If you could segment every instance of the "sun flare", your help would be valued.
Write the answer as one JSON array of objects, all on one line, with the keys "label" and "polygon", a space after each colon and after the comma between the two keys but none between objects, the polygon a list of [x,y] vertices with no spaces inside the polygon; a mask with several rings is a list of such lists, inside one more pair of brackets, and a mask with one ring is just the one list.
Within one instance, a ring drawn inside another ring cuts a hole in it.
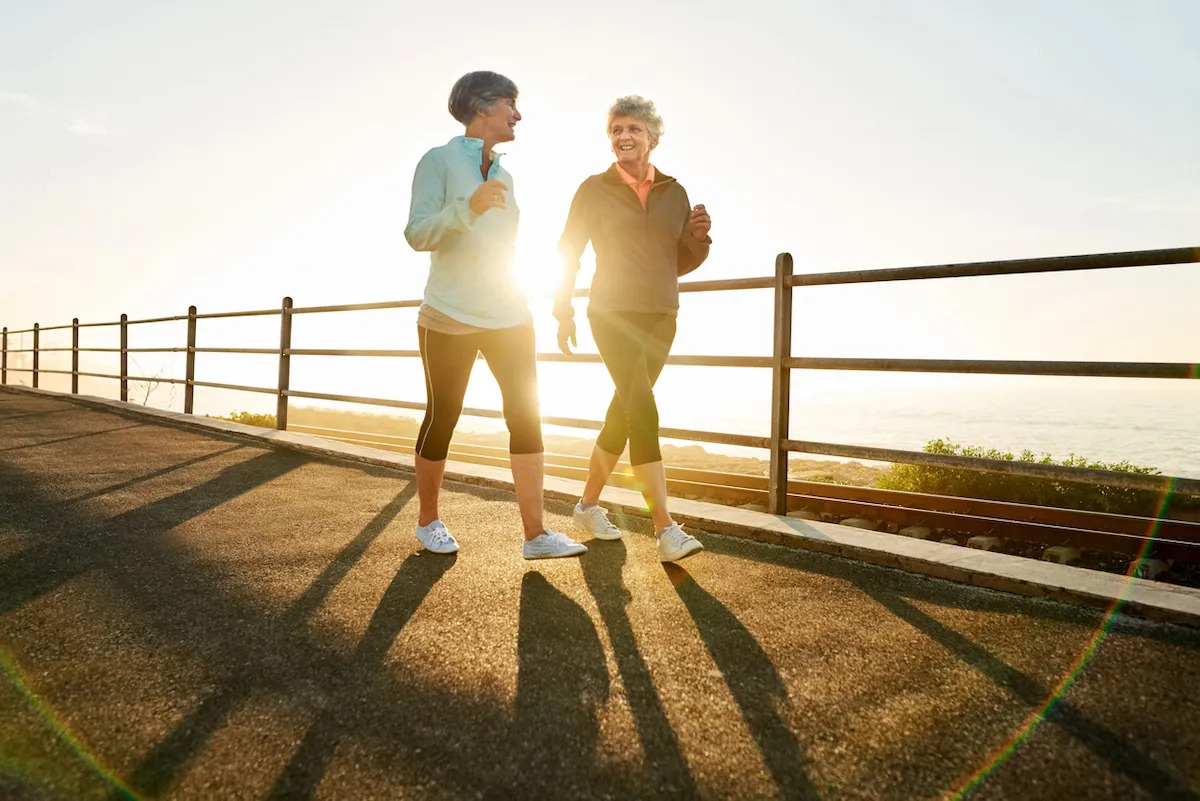
[{"label": "sun flare", "polygon": [[550,237],[533,237],[524,241],[525,237],[520,237],[516,246],[514,269],[518,285],[527,299],[544,298],[551,297],[561,276],[562,266],[554,244],[557,239]]}]

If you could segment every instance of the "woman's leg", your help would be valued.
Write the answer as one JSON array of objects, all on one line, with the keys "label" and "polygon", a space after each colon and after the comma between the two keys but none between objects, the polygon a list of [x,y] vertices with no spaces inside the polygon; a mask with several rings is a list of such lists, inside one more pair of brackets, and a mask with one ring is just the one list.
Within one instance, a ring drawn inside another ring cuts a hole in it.
[{"label": "woman's leg", "polygon": [[[625,408],[618,393],[615,390],[606,413],[604,425],[599,433],[589,461],[589,469],[581,502],[585,507],[598,504],[600,495],[626,447],[628,440],[628,425]],[[605,348],[600,352],[612,377],[614,368],[621,373],[632,368],[638,357],[639,339],[620,314],[608,313],[598,313],[588,317],[595,341],[605,340]]]},{"label": "woman's leg", "polygon": [[478,349],[474,335],[452,335],[435,332],[418,326],[418,340],[425,376],[427,403],[425,413],[416,444],[415,470],[420,508],[418,523],[423,528],[439,518],[438,502],[450,439],[461,412],[463,399]]},{"label": "woman's leg", "polygon": [[584,490],[580,500],[587,507],[598,503],[602,491],[620,458],[619,454],[611,454],[605,450],[597,443],[593,448],[589,462],[589,468]]},{"label": "woman's leg", "polygon": [[[604,426],[591,455],[588,474],[581,502],[588,506],[597,504],[601,493],[627,444],[629,427],[624,408],[615,391],[605,419]],[[646,330],[648,337],[640,343],[633,341],[625,343],[624,350],[631,352],[641,346],[644,350],[646,371],[653,388],[666,362],[675,333],[675,317],[663,316]],[[636,331],[632,328],[625,328],[631,339],[636,339]],[[665,487],[665,471],[663,481]]]},{"label": "woman's leg", "polygon": [[505,421],[510,433],[510,464],[526,542],[545,532],[543,513],[544,453],[537,389],[536,364],[536,345],[532,324],[481,334],[481,350],[501,390]]},{"label": "woman's leg", "polygon": [[[645,455],[658,454],[657,460],[634,464],[634,473],[642,487],[644,496],[655,499],[657,504],[651,511],[656,530],[661,531],[673,522],[668,509],[666,477],[658,440],[658,415],[656,401],[651,393],[650,400],[654,405],[653,419],[654,423],[653,436],[654,450]],[[645,327],[646,337],[644,341],[647,376],[651,387],[655,385],[665,365],[676,331],[676,317],[665,315],[653,315]],[[650,438],[650,431],[646,430],[639,435]],[[654,514],[655,508],[660,513]]]},{"label": "woman's leg", "polygon": [[[628,430],[631,463],[656,528],[661,531],[672,523],[667,507],[665,474],[658,442],[658,413],[653,393],[653,385],[664,365],[674,333],[674,318],[664,315],[636,314],[601,314],[591,316],[593,337],[613,381]],[[602,431],[597,446],[606,451],[605,444],[606,432]]]}]

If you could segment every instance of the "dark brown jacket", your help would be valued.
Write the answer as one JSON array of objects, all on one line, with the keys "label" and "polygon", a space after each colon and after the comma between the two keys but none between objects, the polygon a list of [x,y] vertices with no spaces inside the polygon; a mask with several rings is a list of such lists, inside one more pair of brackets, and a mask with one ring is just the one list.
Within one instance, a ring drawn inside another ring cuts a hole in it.
[{"label": "dark brown jacket", "polygon": [[603,174],[590,176],[579,187],[572,202],[559,248],[564,260],[564,274],[555,297],[554,315],[561,320],[574,316],[570,301],[583,250],[590,239],[597,260],[589,294],[589,313],[601,311],[628,311],[676,314],[678,310],[678,277],[696,269],[708,256],[711,240],[697,241],[688,228],[691,207],[686,191],[676,180],[656,169],[645,210],[631,187],[624,182],[613,165]]}]

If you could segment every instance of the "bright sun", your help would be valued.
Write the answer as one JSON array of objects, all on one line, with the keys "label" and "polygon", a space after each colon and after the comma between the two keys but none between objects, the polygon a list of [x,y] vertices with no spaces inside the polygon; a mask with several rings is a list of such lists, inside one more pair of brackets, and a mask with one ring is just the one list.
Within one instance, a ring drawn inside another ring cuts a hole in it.
[{"label": "bright sun", "polygon": [[561,275],[561,262],[556,252],[553,238],[519,237],[515,254],[514,269],[518,283],[526,298],[548,297],[552,295]]}]

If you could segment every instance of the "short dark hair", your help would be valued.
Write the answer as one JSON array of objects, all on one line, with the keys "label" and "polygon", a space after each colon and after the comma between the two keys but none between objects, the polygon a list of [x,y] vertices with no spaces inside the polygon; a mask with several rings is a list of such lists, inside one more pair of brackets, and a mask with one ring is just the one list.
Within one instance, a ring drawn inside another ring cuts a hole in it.
[{"label": "short dark hair", "polygon": [[475,71],[462,76],[454,85],[449,96],[448,107],[450,114],[459,122],[466,126],[481,111],[489,110],[501,99],[517,100],[518,90],[514,82],[501,74],[489,71]]}]

